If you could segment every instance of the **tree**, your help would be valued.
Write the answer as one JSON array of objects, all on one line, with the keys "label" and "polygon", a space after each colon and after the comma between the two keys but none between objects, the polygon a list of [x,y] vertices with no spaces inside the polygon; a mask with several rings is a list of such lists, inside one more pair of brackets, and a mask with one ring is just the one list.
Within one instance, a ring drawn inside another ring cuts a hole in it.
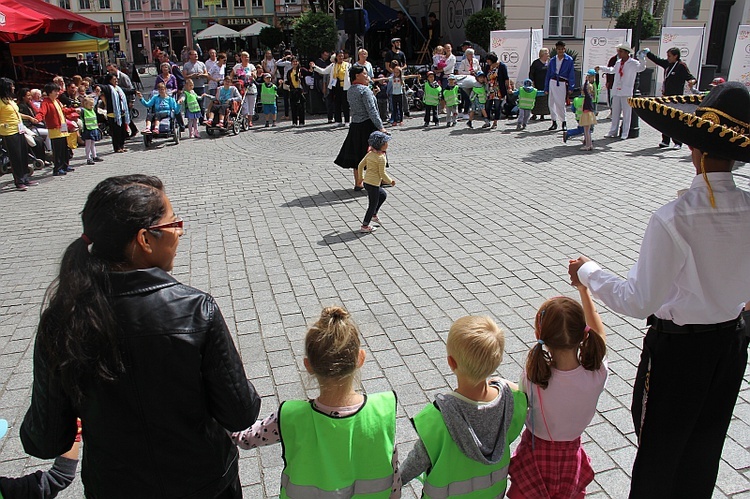
[{"label": "tree", "polygon": [[338,34],[336,28],[335,21],[332,17],[322,12],[306,12],[297,20],[294,26],[294,44],[302,55],[311,59],[317,57],[322,50],[332,50],[336,45]]},{"label": "tree", "polygon": [[259,41],[261,45],[267,48],[275,48],[284,40],[284,36],[283,32],[278,28],[269,26],[261,29],[259,33]]},{"label": "tree", "polygon": [[494,8],[484,8],[471,15],[466,22],[465,27],[465,33],[468,40],[478,44],[488,51],[490,42],[490,31],[504,30],[506,26],[506,16]]},{"label": "tree", "polygon": [[[644,10],[642,16],[642,28],[640,34],[640,39],[643,40],[658,35],[659,31],[659,26],[655,19],[648,11]],[[617,19],[615,27],[619,29],[624,29],[631,28],[635,36],[639,13],[639,8],[635,8],[622,13]]]}]

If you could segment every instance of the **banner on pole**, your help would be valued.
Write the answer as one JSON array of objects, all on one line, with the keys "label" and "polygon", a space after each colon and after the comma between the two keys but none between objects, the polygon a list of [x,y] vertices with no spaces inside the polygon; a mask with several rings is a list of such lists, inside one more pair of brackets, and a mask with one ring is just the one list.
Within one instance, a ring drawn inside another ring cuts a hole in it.
[{"label": "banner on pole", "polygon": [[[583,81],[588,70],[597,66],[606,67],[610,59],[616,55],[616,46],[625,43],[630,43],[632,30],[630,29],[586,29],[585,34],[583,56],[581,68]],[[604,90],[599,92],[599,102],[607,102],[607,94]],[[605,88],[605,80],[603,75],[601,75],[600,88]]]},{"label": "banner on pole", "polygon": [[[705,27],[666,27],[662,27],[659,54],[654,54],[659,57],[665,59],[667,50],[673,47],[679,48],[681,59],[686,65],[697,81],[700,81],[702,50],[705,32]],[[658,95],[662,95],[662,90],[664,79],[664,70],[657,66],[656,70],[657,80],[657,89]],[[685,93],[689,92],[687,88],[683,92]]]},{"label": "banner on pole", "polygon": [[742,82],[746,87],[750,87],[750,25],[740,25],[738,30],[728,76],[728,80]]},{"label": "banner on pole", "polygon": [[543,29],[524,29],[522,30],[503,30],[490,32],[490,43],[489,52],[494,52],[501,62],[505,63],[508,69],[509,79],[515,83],[517,88],[527,78],[532,61],[538,58],[538,54],[542,47],[543,41]]},{"label": "banner on pole", "polygon": [[445,43],[451,42],[454,47],[458,48],[459,44],[465,40],[465,23],[472,14],[482,9],[482,0],[443,0],[441,3],[441,24],[443,31],[442,35]]}]

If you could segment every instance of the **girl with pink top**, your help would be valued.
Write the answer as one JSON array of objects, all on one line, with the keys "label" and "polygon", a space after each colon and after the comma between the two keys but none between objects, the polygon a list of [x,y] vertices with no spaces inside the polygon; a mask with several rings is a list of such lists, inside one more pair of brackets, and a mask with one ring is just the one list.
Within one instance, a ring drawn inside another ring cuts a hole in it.
[{"label": "girl with pink top", "polygon": [[530,351],[519,386],[528,396],[529,411],[526,421],[526,429],[509,465],[511,485],[507,496],[512,499],[529,498],[549,499],[558,498],[581,498],[585,496],[586,486],[595,478],[590,459],[581,446],[581,436],[595,414],[598,399],[604,388],[608,375],[604,326],[598,314],[588,289],[581,285],[578,289],[581,303],[567,297],[557,297],[546,301],[540,308],[536,316],[535,334],[537,341]]}]

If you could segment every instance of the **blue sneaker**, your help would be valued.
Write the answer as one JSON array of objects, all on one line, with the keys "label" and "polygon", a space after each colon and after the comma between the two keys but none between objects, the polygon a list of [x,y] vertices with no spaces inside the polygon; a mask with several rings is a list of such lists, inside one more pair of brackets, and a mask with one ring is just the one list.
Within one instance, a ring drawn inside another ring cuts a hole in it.
[{"label": "blue sneaker", "polygon": [[65,168],[64,171],[69,172],[74,172],[75,170],[75,169],[69,166]]},{"label": "blue sneaker", "polygon": [[53,176],[62,176],[67,175],[67,172],[63,169],[62,169],[55,171],[53,174]]}]

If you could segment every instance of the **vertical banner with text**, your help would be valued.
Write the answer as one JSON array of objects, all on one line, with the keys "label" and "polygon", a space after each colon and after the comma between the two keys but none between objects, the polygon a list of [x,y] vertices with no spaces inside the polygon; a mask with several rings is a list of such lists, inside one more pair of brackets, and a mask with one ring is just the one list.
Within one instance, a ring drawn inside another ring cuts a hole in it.
[{"label": "vertical banner with text", "polygon": [[[630,43],[631,37],[631,29],[586,29],[585,34],[583,56],[581,67],[583,80],[588,69],[598,66],[606,67],[611,57],[616,55],[616,46],[625,43]],[[607,102],[607,93],[604,91],[600,91],[599,98],[599,102]],[[601,74],[600,88],[604,89],[604,76]]]},{"label": "vertical banner with text", "polygon": [[728,76],[728,80],[742,82],[746,87],[750,87],[750,25],[740,25],[738,31],[736,39],[729,72]]},{"label": "vertical banner with text", "polygon": [[451,42],[454,47],[454,51],[457,51],[461,42],[465,41],[465,24],[470,15],[482,9],[482,0],[441,0],[441,13],[442,41],[445,43]]},{"label": "vertical banner with text", "polygon": [[[674,47],[680,49],[680,58],[687,66],[693,76],[700,82],[700,77],[702,53],[705,31],[705,27],[662,27],[659,54],[654,54],[663,59],[667,59],[667,50]],[[662,95],[662,87],[664,79],[664,70],[660,67],[656,67],[657,83],[656,91],[658,95]]]},{"label": "vertical banner with text", "polygon": [[508,69],[509,79],[515,83],[517,88],[528,77],[529,69],[532,61],[536,59],[543,43],[543,29],[524,29],[522,30],[503,30],[490,32],[490,43],[489,52],[494,52],[502,62],[506,64]]}]

